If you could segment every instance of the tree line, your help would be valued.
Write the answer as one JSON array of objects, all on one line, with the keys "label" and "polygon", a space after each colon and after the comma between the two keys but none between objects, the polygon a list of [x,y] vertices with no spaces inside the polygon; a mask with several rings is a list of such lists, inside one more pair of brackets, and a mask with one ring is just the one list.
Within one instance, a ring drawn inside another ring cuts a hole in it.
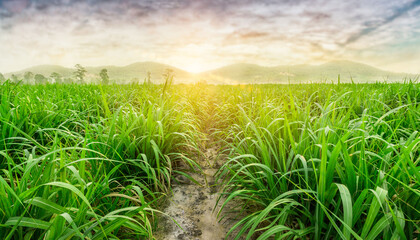
[{"label": "tree line", "polygon": [[[86,79],[87,71],[82,65],[76,64],[74,68],[74,72],[72,73],[72,77],[68,77],[64,76],[57,72],[53,72],[47,77],[39,73],[35,74],[30,71],[25,72],[24,74],[20,76],[13,74],[7,79],[1,72],[0,75],[0,84],[8,80],[8,81],[13,83],[34,84],[69,84],[73,83],[82,84],[87,83]],[[100,70],[99,75],[99,79],[94,83],[99,83],[105,85],[107,85],[111,83],[107,68],[105,68]],[[171,69],[167,69],[162,75],[163,83],[166,85],[169,81],[171,85],[174,78],[174,71]],[[139,84],[152,84],[152,75],[149,70],[142,83],[138,77],[131,79],[130,83]]]},{"label": "tree line", "polygon": [[[51,73],[49,77],[47,77],[42,74],[35,74],[29,71],[26,72],[20,77],[15,74],[12,74],[9,79],[6,79],[4,75],[0,72],[0,84],[8,80],[11,82],[16,83],[21,82],[25,84],[44,84],[51,83],[64,84],[77,83],[81,84],[86,83],[86,77],[87,71],[81,64],[76,64],[75,69],[73,73],[73,78],[69,77],[65,77],[60,74],[56,72]],[[109,84],[110,80],[107,69],[102,69],[99,73],[99,80],[101,84]]]}]

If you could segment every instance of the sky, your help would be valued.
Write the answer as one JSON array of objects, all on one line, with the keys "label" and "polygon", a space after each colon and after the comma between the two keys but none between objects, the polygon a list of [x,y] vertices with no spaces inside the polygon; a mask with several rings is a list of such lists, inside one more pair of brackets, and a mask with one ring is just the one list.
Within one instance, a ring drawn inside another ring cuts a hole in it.
[{"label": "sky", "polygon": [[420,0],[357,0],[353,1],[335,0],[192,0],[39,0],[0,0],[0,72],[7,73],[36,65],[53,64],[71,67],[78,63],[87,66],[117,65],[122,66],[141,61],[152,61],[168,64],[192,72],[199,72],[235,63],[251,63],[268,66],[304,64],[320,64],[334,60],[348,60],[368,64],[389,71],[413,73],[420,73]]}]

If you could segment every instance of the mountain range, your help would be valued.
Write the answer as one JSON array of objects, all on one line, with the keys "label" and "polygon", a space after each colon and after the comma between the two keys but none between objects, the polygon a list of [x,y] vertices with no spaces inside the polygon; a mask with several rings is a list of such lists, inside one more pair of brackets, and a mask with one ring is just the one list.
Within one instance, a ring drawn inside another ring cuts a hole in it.
[{"label": "mountain range", "polygon": [[[337,81],[340,74],[340,82],[367,82],[386,81],[393,82],[417,78],[417,74],[397,73],[383,70],[364,64],[348,61],[332,61],[319,65],[309,65],[305,64],[297,65],[284,65],[272,67],[266,67],[254,64],[239,63],[200,73],[194,74],[172,66],[154,62],[140,62],[121,67],[117,66],[108,66],[86,67],[87,72],[86,79],[89,81],[97,81],[99,78],[99,72],[104,68],[108,70],[108,74],[111,80],[118,83],[143,82],[150,72],[150,80],[155,83],[163,83],[163,74],[170,69],[174,75],[176,83],[191,83],[201,81],[214,84],[234,84],[257,83],[290,83],[325,82]],[[47,77],[54,72],[58,73],[65,78],[73,78],[75,70],[56,65],[41,65],[19,71],[5,74],[6,78],[10,78],[13,74],[22,79],[24,72],[31,72],[34,74],[41,74]]]}]

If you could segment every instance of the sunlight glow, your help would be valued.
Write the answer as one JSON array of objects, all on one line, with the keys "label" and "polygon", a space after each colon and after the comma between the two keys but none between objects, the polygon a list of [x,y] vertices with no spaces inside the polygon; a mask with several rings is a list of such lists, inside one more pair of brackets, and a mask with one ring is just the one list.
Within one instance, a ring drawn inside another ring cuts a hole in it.
[{"label": "sunlight glow", "polygon": [[198,63],[188,63],[181,65],[180,64],[180,68],[187,71],[191,73],[200,73],[208,70],[212,68],[211,67],[201,63],[197,62]]},{"label": "sunlight glow", "polygon": [[138,62],[152,61],[169,65],[195,73],[209,70],[235,63],[249,63],[268,66],[308,64],[319,64],[337,60],[346,60],[363,63],[389,71],[419,73],[420,40],[419,36],[420,22],[420,0],[405,0],[398,4],[394,1],[305,1],[298,5],[290,1],[202,1],[186,0],[172,1],[128,0],[121,1],[20,0],[0,1],[0,52],[4,57],[0,58],[0,72],[7,73],[21,70],[36,65],[51,64],[71,67],[78,63],[85,66],[123,66]]}]

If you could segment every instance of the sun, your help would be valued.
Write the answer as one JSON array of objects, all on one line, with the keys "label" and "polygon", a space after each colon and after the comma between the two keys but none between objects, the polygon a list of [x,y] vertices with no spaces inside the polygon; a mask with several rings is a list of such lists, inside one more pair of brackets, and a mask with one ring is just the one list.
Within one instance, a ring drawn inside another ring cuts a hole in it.
[{"label": "sun", "polygon": [[205,71],[209,69],[209,66],[206,66],[206,65],[199,62],[193,63],[195,62],[190,62],[182,65],[181,66],[182,69],[191,73],[200,73]]}]

